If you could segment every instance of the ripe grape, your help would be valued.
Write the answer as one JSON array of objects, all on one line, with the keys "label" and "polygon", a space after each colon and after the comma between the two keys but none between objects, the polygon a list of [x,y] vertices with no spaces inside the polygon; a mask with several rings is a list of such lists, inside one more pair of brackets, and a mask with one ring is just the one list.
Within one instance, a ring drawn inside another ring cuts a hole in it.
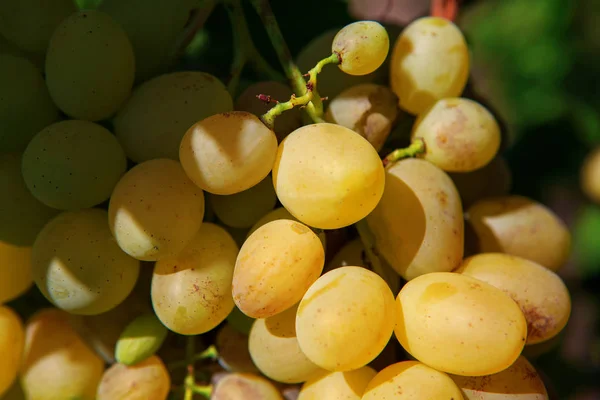
[{"label": "ripe grape", "polygon": [[341,400],[361,400],[364,392],[369,382],[376,376],[377,372],[369,366],[365,366],[354,370],[345,372],[332,372],[321,375],[305,382],[301,389],[297,400],[320,400],[324,399]]},{"label": "ripe grape", "polygon": [[375,208],[383,193],[385,174],[381,161],[376,151],[368,141],[348,128],[330,123],[321,123],[301,127],[286,137],[279,147],[273,171],[273,180],[278,199],[288,211],[304,224],[321,229],[337,229],[353,224],[366,216]]},{"label": "ripe grape", "polygon": [[182,165],[190,179],[198,186],[209,193],[224,195],[235,194],[250,188],[265,178],[271,171],[277,150],[277,140],[275,134],[262,123],[255,115],[240,111],[217,114],[196,123],[187,131],[181,142],[179,154]]},{"label": "ripe grape", "polygon": [[251,234],[242,247],[236,261],[232,287],[233,298],[238,308],[247,315],[254,318],[265,318],[279,313],[296,304],[321,273],[324,265],[324,249],[319,239],[306,225],[290,220],[275,220],[264,225]]},{"label": "ripe grape", "polygon": [[468,49],[463,34],[456,25],[446,19],[437,17],[424,17],[414,21],[406,27],[396,41],[392,53],[390,65],[390,81],[391,87],[398,97],[400,107],[412,114],[421,114],[440,99],[460,96],[466,84],[469,73],[469,58]]},{"label": "ripe grape", "polygon": [[[288,210],[283,207],[279,207],[275,209],[264,215],[252,226],[247,235],[248,237],[255,231],[262,226],[272,221],[283,219],[291,220],[301,222],[291,214]],[[324,249],[326,248],[326,236],[324,230],[312,228],[313,232],[315,232],[321,241]]]},{"label": "ripe grape", "polygon": [[295,324],[298,304],[278,314],[264,319],[257,319],[253,324],[247,344],[252,359],[261,372],[272,380],[285,383],[300,383],[321,375],[327,372],[309,360],[300,348],[297,338]]},{"label": "ripe grape", "polygon": [[389,398],[396,398],[416,400],[427,399],[445,399],[464,400],[460,390],[448,375],[419,362],[415,361],[405,361],[397,363],[391,365],[379,372],[369,383],[361,400],[377,400]]},{"label": "ripe grape", "polygon": [[381,66],[387,57],[389,49],[389,38],[387,32],[384,27],[377,22],[373,21],[358,21],[347,25],[339,31],[333,39],[332,48],[332,52],[337,54],[341,61],[338,67],[344,72],[351,75],[365,75],[373,72]]},{"label": "ripe grape", "polygon": [[96,389],[101,379],[104,367],[104,363],[82,340],[69,323],[69,315],[65,312],[55,309],[42,309],[27,321],[25,329],[25,345],[20,374],[20,380],[27,399],[46,400],[72,399],[95,400]]},{"label": "ripe grape", "polygon": [[284,400],[280,393],[274,385],[266,379],[258,375],[247,373],[232,373],[225,376],[218,381],[214,387],[211,396],[211,400]]},{"label": "ripe grape", "polygon": [[156,356],[151,356],[145,360],[132,366],[119,363],[114,364],[103,373],[102,378],[97,389],[96,400],[166,400],[170,390],[171,384],[171,379],[169,373],[161,359]]},{"label": "ripe grape", "polygon": [[510,366],[519,356],[525,344],[527,333],[527,323],[519,307],[507,294],[485,282],[465,275],[447,272],[432,272],[418,277],[408,282],[401,290],[396,301],[396,320],[395,334],[403,348],[419,361],[439,371],[466,376],[481,376],[499,372]]},{"label": "ripe grape", "polygon": [[449,175],[454,183],[458,191],[465,209],[469,207],[479,200],[492,197],[505,196],[510,192],[512,184],[512,174],[506,161],[502,156],[497,156],[485,166],[474,171],[463,173],[450,173]]},{"label": "ripe grape", "polygon": [[457,267],[462,260],[464,247],[464,227],[461,204],[457,190],[448,175],[436,166],[424,160],[416,159],[406,159],[396,163],[386,171],[385,190],[381,200],[375,209],[367,218],[368,224],[374,235],[376,247],[386,260],[400,275],[409,280],[430,272],[447,272]]},{"label": "ripe grape", "polygon": [[569,291],[559,276],[555,273],[539,264],[522,258],[501,253],[483,253],[465,259],[463,263],[455,272],[470,276],[488,283],[500,289],[509,295],[520,307],[527,321],[528,328],[526,344],[534,344],[548,340],[557,335],[565,326],[569,318],[571,307]]},{"label": "ripe grape", "polygon": [[191,182],[178,162],[167,159],[155,159],[139,164],[127,172],[117,184],[112,194],[109,205],[109,226],[120,248],[133,257],[141,260],[150,261],[176,255],[190,242],[202,223],[204,212],[204,193]]},{"label": "ripe grape", "polygon": [[329,104],[324,118],[329,122],[344,126],[358,133],[369,141],[377,151],[380,151],[390,132],[398,114],[397,105],[397,99],[393,92],[385,86],[367,83],[349,87],[334,98]]},{"label": "ripe grape", "polygon": [[110,117],[122,104],[130,94],[134,79],[135,63],[133,51],[130,41],[122,27],[107,14],[93,10],[75,12],[61,22],[52,35],[48,48],[45,66],[48,89],[53,100],[60,109],[72,118],[96,121]]},{"label": "ripe grape", "polygon": [[540,203],[525,197],[513,195],[480,200],[467,210],[467,219],[477,235],[480,252],[502,252],[528,259],[544,266],[554,271],[558,270],[567,260],[570,252],[571,238],[567,226],[549,208]]},{"label": "ripe grape", "polygon": [[202,119],[221,112],[231,111],[233,107],[231,97],[222,82],[210,74],[196,71],[184,71],[161,75],[150,80],[135,88],[132,95],[118,112],[114,119],[115,133],[129,158],[137,163],[158,158],[179,159],[179,146],[184,135],[191,126]]},{"label": "ripe grape", "polygon": [[151,296],[154,310],[163,324],[173,331],[185,335],[197,335],[211,330],[221,323],[231,312],[234,305],[231,293],[231,284],[238,248],[233,239],[222,227],[209,223],[203,223],[189,244],[176,256],[160,259],[155,266],[152,281]]},{"label": "ripe grape", "polygon": [[155,354],[162,344],[167,336],[168,330],[160,321],[153,312],[138,317],[131,321],[123,331],[116,344],[115,353],[115,358],[117,362],[127,365],[134,365],[142,361]]},{"label": "ripe grape", "polygon": [[37,199],[48,206],[64,210],[75,210],[94,206],[108,199],[117,183],[126,170],[126,157],[116,138],[105,128],[92,122],[80,120],[67,120],[50,125],[34,136],[23,154],[22,165],[23,177],[28,188]]},{"label": "ripe grape", "polygon": [[475,101],[464,98],[445,98],[438,101],[430,108],[418,117],[413,127],[412,136],[413,140],[420,138],[425,142],[425,152],[418,156],[433,163],[445,171],[458,172],[468,172],[476,170],[485,166],[493,159],[499,148],[501,139],[499,126],[492,114],[484,107]]},{"label": "ripe grape", "polygon": [[392,334],[395,318],[394,296],[386,282],[375,273],[360,267],[348,266],[333,270],[320,277],[307,291],[299,305],[296,320],[297,337],[301,350],[312,362],[325,369],[332,371],[348,371],[359,368],[369,363],[384,349]]},{"label": "ripe grape", "polygon": [[581,188],[586,195],[593,201],[596,203],[600,203],[600,147],[590,152],[586,157],[581,168],[580,175]]},{"label": "ripe grape", "polygon": [[[0,153],[20,152],[24,151],[31,138],[43,128],[59,119],[59,113],[51,98],[39,69],[28,60],[20,57],[8,54],[0,54],[0,87],[2,87],[2,96],[0,96],[0,121],[2,121],[2,128],[0,132]],[[1,4],[19,4],[19,2],[6,1]]]},{"label": "ripe grape", "polygon": [[20,364],[24,343],[24,329],[23,324],[20,318],[11,308],[0,305],[0,353],[2,356],[0,359],[0,397],[9,389],[16,379]]},{"label": "ripe grape", "polygon": [[96,209],[84,210],[63,212],[50,221],[39,234],[32,248],[32,267],[35,283],[46,298],[56,306],[73,314],[93,315],[105,312],[117,306],[131,293],[139,274],[139,262],[125,254],[118,246],[111,235],[107,222],[107,211]]},{"label": "ripe grape", "polygon": [[248,339],[248,335],[240,332],[229,324],[225,324],[217,334],[215,343],[218,350],[218,362],[227,371],[232,372],[261,373],[253,362],[249,352]]}]

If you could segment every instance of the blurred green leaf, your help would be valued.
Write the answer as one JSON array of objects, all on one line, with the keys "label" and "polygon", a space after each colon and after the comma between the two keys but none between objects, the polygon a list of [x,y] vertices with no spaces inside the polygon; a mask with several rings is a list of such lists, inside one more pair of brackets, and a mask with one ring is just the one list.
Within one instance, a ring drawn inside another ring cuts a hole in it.
[{"label": "blurred green leaf", "polygon": [[75,0],[75,2],[77,6],[80,10],[85,9],[95,9],[99,6],[102,1],[103,0]]}]

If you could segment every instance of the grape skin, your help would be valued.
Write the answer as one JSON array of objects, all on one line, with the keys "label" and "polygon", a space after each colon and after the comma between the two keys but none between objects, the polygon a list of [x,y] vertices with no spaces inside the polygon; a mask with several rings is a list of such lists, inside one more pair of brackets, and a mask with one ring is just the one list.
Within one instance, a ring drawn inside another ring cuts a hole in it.
[{"label": "grape skin", "polygon": [[21,320],[14,310],[6,306],[0,305],[0,353],[2,356],[0,359],[0,396],[9,389],[16,379],[20,364],[21,357],[23,352],[24,340],[24,328]]},{"label": "grape skin", "polygon": [[[283,207],[278,207],[261,217],[250,229],[247,234],[247,238],[255,231],[262,226],[272,221],[276,220],[285,219],[301,222],[296,218],[287,210]],[[326,235],[324,231],[319,229],[312,229],[319,238],[320,239],[324,249],[326,249]]]},{"label": "grape skin", "polygon": [[332,48],[332,52],[337,54],[341,61],[339,68],[344,72],[351,75],[366,75],[375,71],[382,65],[386,58],[389,50],[389,38],[387,32],[383,26],[374,21],[358,21],[347,25],[339,31],[333,39]]},{"label": "grape skin", "polygon": [[274,385],[266,379],[256,374],[244,373],[233,373],[225,376],[218,381],[215,386],[211,395],[211,400],[284,400],[280,393]]},{"label": "grape skin", "polygon": [[323,399],[348,400],[361,400],[364,392],[368,384],[377,374],[373,368],[365,366],[354,370],[345,372],[332,372],[321,375],[305,382],[301,389],[297,400],[319,400]]}]

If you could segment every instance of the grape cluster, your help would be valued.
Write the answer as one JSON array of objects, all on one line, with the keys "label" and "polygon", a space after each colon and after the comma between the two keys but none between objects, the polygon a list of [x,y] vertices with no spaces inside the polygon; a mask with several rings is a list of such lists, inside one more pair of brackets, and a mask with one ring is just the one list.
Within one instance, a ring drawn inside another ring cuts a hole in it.
[{"label": "grape cluster", "polygon": [[[104,0],[97,10],[75,10],[70,1],[27,1],[0,4],[0,33],[12,47],[0,48],[0,305],[0,395],[1,399],[157,400],[191,398],[280,400],[295,387],[298,400],[475,399],[548,399],[547,389],[523,350],[557,339],[571,313],[570,294],[556,271],[567,262],[571,238],[565,225],[549,208],[528,198],[509,194],[510,173],[500,153],[501,127],[486,106],[462,96],[469,74],[469,52],[462,32],[451,20],[427,16],[411,22],[391,43],[385,27],[373,21],[360,21],[321,36],[299,55],[298,64],[305,73],[324,57],[334,65],[312,73],[305,92],[295,94],[283,82],[259,81],[237,95],[215,76],[204,72],[170,70],[173,45],[184,32],[188,15],[196,6],[193,0],[158,2]],[[266,92],[314,107],[313,92],[332,97],[318,121],[306,121],[297,108],[277,113],[272,127],[260,115],[272,111],[255,96]],[[8,302],[40,292],[46,303],[25,321]],[[583,183],[593,197],[599,198],[598,156],[588,162]],[[416,118],[402,139],[410,143],[406,149],[391,149],[411,115]],[[160,32],[147,28],[154,23],[166,27]]]}]

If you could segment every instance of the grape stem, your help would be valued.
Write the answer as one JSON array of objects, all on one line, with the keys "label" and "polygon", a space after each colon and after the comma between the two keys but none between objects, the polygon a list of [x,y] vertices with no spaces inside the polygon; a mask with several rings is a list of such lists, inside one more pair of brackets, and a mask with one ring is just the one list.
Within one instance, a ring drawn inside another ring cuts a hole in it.
[{"label": "grape stem", "polygon": [[195,371],[194,364],[195,340],[195,336],[188,336],[186,343],[186,355],[187,371],[187,375],[184,381],[185,391],[184,396],[184,400],[193,400],[193,388],[195,385]]},{"label": "grape stem", "polygon": [[400,160],[405,158],[414,157],[419,154],[423,153],[426,149],[425,142],[420,138],[415,138],[409,146],[405,148],[395,150],[389,154],[383,159],[383,163],[386,168],[390,167],[396,162]]},{"label": "grape stem", "polygon": [[296,106],[307,106],[315,98],[319,95],[315,97],[317,82],[317,76],[325,65],[332,64],[340,64],[341,59],[337,53],[332,53],[330,56],[318,62],[308,73],[309,79],[305,86],[306,92],[304,95],[298,97],[293,94],[288,102],[279,102],[266,113],[260,117],[263,123],[271,129],[273,129],[275,118],[286,110],[290,110]]},{"label": "grape stem", "polygon": [[[200,353],[193,355],[192,361],[195,362],[199,361],[208,360],[214,361],[218,359],[219,356],[217,351],[216,346],[212,345]],[[168,369],[173,370],[179,368],[188,366],[188,359],[180,361],[173,362],[168,364]]]}]

